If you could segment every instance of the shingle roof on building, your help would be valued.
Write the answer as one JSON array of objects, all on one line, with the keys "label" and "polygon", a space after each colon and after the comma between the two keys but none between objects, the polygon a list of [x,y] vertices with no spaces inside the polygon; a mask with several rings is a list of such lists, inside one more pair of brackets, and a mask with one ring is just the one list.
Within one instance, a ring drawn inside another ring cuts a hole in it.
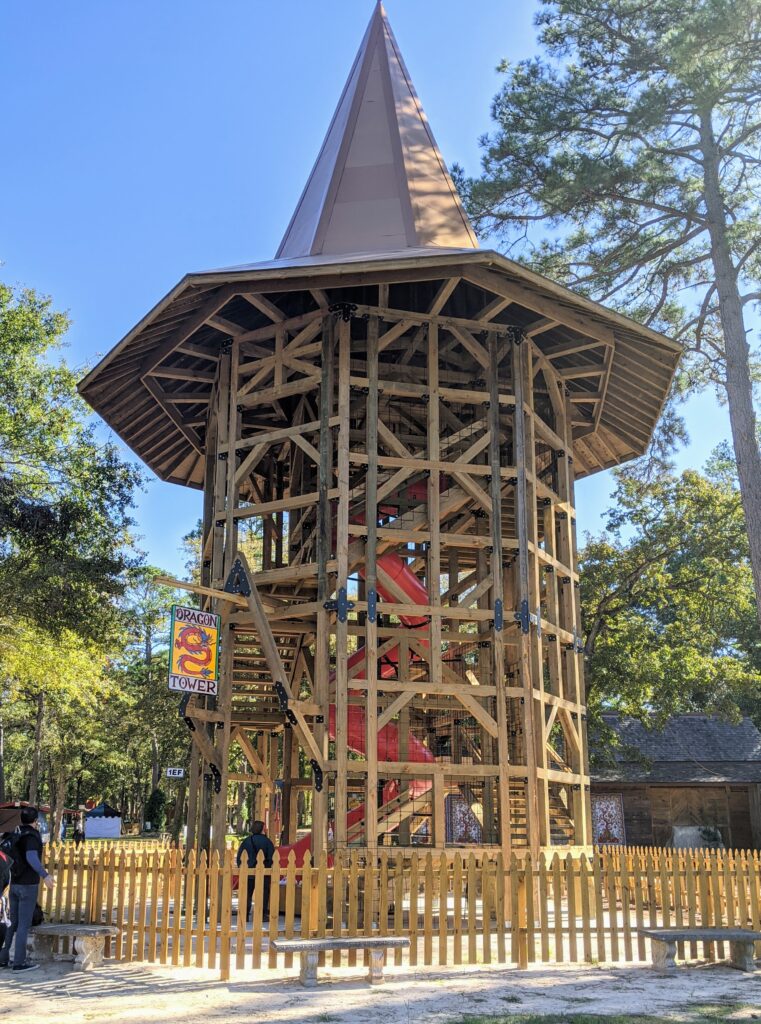
[{"label": "shingle roof on building", "polygon": [[[749,718],[743,718],[738,724],[710,716],[698,714],[674,716],[662,728],[649,728],[638,720],[611,714],[603,716],[605,723],[617,733],[621,748],[614,753],[614,764],[593,772],[593,780],[598,782],[715,783],[761,782],[761,734]],[[632,753],[632,748],[639,756],[638,760]]]}]

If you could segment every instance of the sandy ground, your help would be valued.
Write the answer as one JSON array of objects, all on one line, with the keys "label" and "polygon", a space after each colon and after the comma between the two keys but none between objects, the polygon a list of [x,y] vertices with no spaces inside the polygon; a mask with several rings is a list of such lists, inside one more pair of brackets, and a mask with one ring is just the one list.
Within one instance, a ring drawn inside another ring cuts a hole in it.
[{"label": "sandy ground", "polygon": [[508,967],[470,967],[439,969],[388,968],[386,984],[372,989],[363,979],[360,968],[323,969],[317,990],[303,989],[294,972],[237,971],[230,982],[219,982],[216,972],[145,965],[112,964],[85,974],[73,973],[69,964],[51,964],[22,977],[0,972],[0,1024],[112,1022],[131,1024],[177,1021],[186,1024],[209,1024],[241,1018],[285,1024],[412,1024],[418,1022],[456,1022],[463,1014],[556,1013],[562,1022],[564,1013],[647,1013],[667,1017],[690,1005],[740,1003],[748,1008],[737,1019],[761,1018],[761,973],[748,976],[721,965],[708,964],[680,969],[676,977],[658,978],[648,967],[558,967],[536,966],[524,972]]}]

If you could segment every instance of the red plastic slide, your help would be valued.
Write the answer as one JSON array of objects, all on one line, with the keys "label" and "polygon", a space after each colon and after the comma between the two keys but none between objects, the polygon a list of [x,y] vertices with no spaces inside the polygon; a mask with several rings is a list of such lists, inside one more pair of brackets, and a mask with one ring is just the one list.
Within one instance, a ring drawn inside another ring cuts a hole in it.
[{"label": "red plastic slide", "polygon": [[[391,551],[378,557],[377,564],[415,604],[428,604],[427,590],[400,556]],[[356,753],[364,754],[366,749],[365,709],[357,705],[349,705],[347,718],[348,747]],[[378,761],[399,761],[399,735],[396,725],[388,724],[378,734]],[[407,760],[427,763],[433,760],[433,753],[411,733],[407,737]],[[303,865],[304,854],[311,848],[311,836],[306,836],[293,845],[279,847],[280,864],[287,866],[289,851],[294,850],[297,866]],[[380,676],[386,678],[395,676],[399,657],[398,647],[388,652],[381,661]],[[365,817],[365,809],[363,804],[347,813],[347,826],[350,827]],[[409,785],[411,795],[418,796],[427,791],[432,784],[427,780],[419,780]],[[426,618],[418,616],[400,616],[401,623],[412,629],[428,622]],[[383,802],[387,803],[397,795],[398,786],[391,780],[383,789]],[[329,737],[335,740],[335,705],[331,703],[329,711]],[[364,648],[360,648],[348,660],[349,671],[364,659]],[[378,593],[384,600],[395,601],[394,597],[379,584]],[[353,678],[366,678],[361,671]]]}]

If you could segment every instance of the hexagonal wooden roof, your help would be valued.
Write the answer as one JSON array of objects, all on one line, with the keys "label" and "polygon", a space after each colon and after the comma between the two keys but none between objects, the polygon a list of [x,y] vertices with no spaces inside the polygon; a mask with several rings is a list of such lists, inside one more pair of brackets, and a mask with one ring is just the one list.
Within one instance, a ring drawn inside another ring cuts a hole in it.
[{"label": "hexagonal wooden roof", "polygon": [[572,292],[493,251],[479,249],[398,50],[381,5],[377,5],[322,148],[275,260],[186,275],[80,383],[80,392],[129,447],[162,479],[195,487],[203,487],[205,427],[220,350],[235,336],[259,356],[280,329],[296,332],[314,324],[334,301],[367,303],[368,287],[383,285],[391,320],[401,310],[518,325],[531,337],[545,359],[561,374],[574,407],[574,454],[579,477],[624,462],[645,452],[666,397],[681,351],[676,343],[636,322]]}]

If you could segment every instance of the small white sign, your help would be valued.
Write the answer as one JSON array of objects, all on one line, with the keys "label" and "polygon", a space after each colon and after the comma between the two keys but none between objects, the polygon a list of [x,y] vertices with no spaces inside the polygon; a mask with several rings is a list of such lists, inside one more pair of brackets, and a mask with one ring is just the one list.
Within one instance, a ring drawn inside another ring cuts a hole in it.
[{"label": "small white sign", "polygon": [[168,684],[169,689],[183,692],[194,693],[213,696],[217,695],[217,681],[213,679],[203,679],[173,673],[169,675]]},{"label": "small white sign", "polygon": [[180,767],[175,768],[166,768],[166,778],[176,778],[181,779],[185,777],[185,769]]}]

